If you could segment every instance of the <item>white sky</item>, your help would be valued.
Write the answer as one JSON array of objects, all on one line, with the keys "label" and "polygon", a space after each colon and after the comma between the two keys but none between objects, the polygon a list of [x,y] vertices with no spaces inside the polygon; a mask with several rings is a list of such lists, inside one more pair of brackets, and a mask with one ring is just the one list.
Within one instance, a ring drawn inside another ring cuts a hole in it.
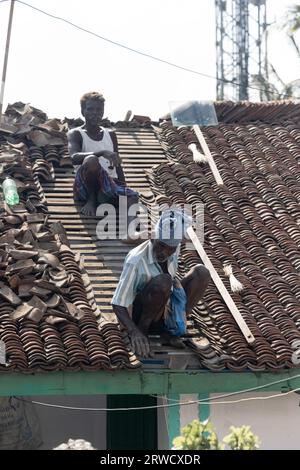
[{"label": "white sky", "polygon": [[[168,102],[172,100],[215,99],[215,81],[156,62],[91,36],[57,20],[52,19],[16,1],[6,84],[4,105],[17,101],[29,102],[46,112],[49,117],[76,117],[80,115],[79,98],[84,92],[93,90],[102,91],[106,98],[106,116],[113,120],[123,119],[129,108],[136,114],[150,115],[153,120],[168,112]],[[110,39],[160,58],[215,76],[215,0],[26,0],[32,5],[63,18]],[[274,24],[270,29],[269,58],[285,82],[300,78],[300,62],[284,34]],[[296,0],[267,0],[269,23],[280,19],[288,6],[300,2]],[[2,67],[10,2],[0,3],[0,63]]]}]

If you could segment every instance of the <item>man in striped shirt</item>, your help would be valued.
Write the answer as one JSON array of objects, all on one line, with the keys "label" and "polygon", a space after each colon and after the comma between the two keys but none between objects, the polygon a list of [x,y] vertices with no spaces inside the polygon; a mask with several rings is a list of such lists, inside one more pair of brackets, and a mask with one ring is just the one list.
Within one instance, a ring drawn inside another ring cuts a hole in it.
[{"label": "man in striped shirt", "polygon": [[[127,328],[133,349],[139,356],[148,357],[150,350],[147,334],[162,334],[167,343],[175,347],[184,347],[181,339],[173,334],[167,327],[165,312],[175,286],[181,289],[184,298],[185,314],[189,314],[202,297],[210,280],[209,271],[201,264],[194,266],[180,282],[175,278],[178,266],[178,258],[184,231],[181,236],[175,235],[174,225],[183,224],[181,215],[171,210],[164,213],[156,227],[156,239],[148,240],[129,252],[124,262],[123,270],[117,287],[111,302],[115,313],[122,324]],[[163,227],[166,220],[171,228],[166,237]]]}]

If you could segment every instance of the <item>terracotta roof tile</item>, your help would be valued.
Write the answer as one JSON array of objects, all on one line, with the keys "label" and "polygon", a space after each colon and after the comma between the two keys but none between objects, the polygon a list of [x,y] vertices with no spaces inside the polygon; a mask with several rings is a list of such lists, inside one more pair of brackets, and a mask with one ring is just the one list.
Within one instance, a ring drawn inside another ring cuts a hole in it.
[{"label": "terracotta roof tile", "polygon": [[[221,123],[217,126],[202,129],[210,149],[224,182],[224,186],[217,186],[208,165],[195,163],[188,145],[192,142],[196,143],[195,137],[188,128],[175,129],[169,122],[162,123],[159,136],[170,162],[156,167],[149,181],[157,200],[168,204],[203,203],[205,207],[205,249],[227,288],[230,292],[230,284],[223,270],[224,264],[231,264],[235,275],[245,288],[239,293],[230,293],[256,340],[253,345],[247,344],[238,327],[212,282],[209,286],[202,303],[193,311],[192,318],[192,328],[196,337],[200,334],[208,340],[210,347],[205,351],[198,350],[203,366],[216,370],[222,366],[238,371],[248,368],[253,370],[276,369],[292,366],[293,342],[300,339],[300,252],[299,248],[300,238],[300,193],[299,189],[300,173],[298,161],[300,152],[300,131],[297,124],[290,122],[286,124],[247,123],[229,124]],[[279,116],[298,116],[300,108],[297,104],[267,105],[226,104],[217,106],[217,111],[231,120],[236,116],[246,115],[274,119]],[[181,275],[199,261],[197,253],[183,248],[180,266]]]},{"label": "terracotta roof tile", "polygon": [[129,350],[118,325],[101,321],[99,314],[95,314],[96,307],[88,276],[83,270],[80,256],[71,250],[65,230],[60,223],[50,223],[46,202],[40,181],[49,181],[55,177],[54,166],[64,166],[70,163],[65,145],[40,147],[32,146],[28,148],[23,144],[14,145],[10,137],[10,143],[4,142],[0,150],[1,170],[0,179],[9,174],[17,181],[20,203],[12,208],[2,201],[0,217],[0,339],[5,342],[7,357],[7,366],[0,365],[0,371],[18,370],[23,372],[37,370],[88,370],[128,368],[139,367],[140,363]]}]

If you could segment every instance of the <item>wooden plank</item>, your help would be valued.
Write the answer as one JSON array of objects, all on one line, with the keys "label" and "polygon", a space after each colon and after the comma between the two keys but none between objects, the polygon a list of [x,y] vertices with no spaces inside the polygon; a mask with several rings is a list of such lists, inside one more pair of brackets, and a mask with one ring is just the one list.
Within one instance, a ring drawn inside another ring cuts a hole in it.
[{"label": "wooden plank", "polygon": [[[76,212],[76,215],[71,214],[66,212],[61,212],[58,216],[53,214],[49,216],[52,220],[61,218],[65,219],[70,222],[72,221],[77,222],[75,221],[80,220],[82,224],[83,223],[90,221],[98,222],[101,219],[97,217],[83,216],[85,215],[78,213],[80,212]],[[139,219],[143,221],[144,223],[147,219],[147,217],[143,214],[143,216],[139,215]],[[105,216],[105,219],[111,221],[113,220],[113,217],[109,216]],[[64,208],[62,205],[61,209],[64,210]],[[74,205],[74,210],[76,210],[75,206]]]},{"label": "wooden plank", "polygon": [[[143,170],[139,169],[138,169],[136,173],[130,175],[126,174],[126,180],[129,181],[130,179],[131,184],[137,182],[135,183],[143,182],[148,179],[147,178],[146,174]],[[75,177],[71,176],[64,180],[66,183],[73,183]],[[52,183],[51,182],[48,186],[44,185],[44,190],[48,188],[51,188],[55,185]],[[60,185],[63,185],[63,181],[61,180],[59,180]]]},{"label": "wooden plank", "polygon": [[149,155],[153,156],[157,156],[164,155],[164,152],[161,147],[153,148],[149,146],[148,148],[142,147],[144,148],[129,147],[123,148],[119,148],[119,152],[123,160],[123,156],[127,156],[131,158],[130,159],[134,160],[137,154],[138,155],[145,156],[147,157]]},{"label": "wooden plank", "polygon": [[[145,173],[143,171],[142,172],[140,167],[130,166],[132,165],[123,165],[123,169],[126,174],[128,174],[128,177],[145,177]],[[61,181],[65,179],[74,179],[75,177],[75,173],[70,173],[66,174],[67,173],[63,174],[57,175],[56,180],[51,182],[44,182],[43,184],[43,188],[48,186],[52,186],[56,184],[57,181]]]},{"label": "wooden plank", "polygon": [[[126,156],[126,158],[121,156],[123,169],[125,168],[126,169],[134,172],[136,168],[136,163],[139,159],[141,162],[148,163],[157,162],[161,163],[164,159],[163,155],[156,156],[158,157],[146,155],[140,155],[135,158],[133,158]],[[73,168],[68,168],[68,172],[66,172],[56,171],[59,169],[55,167],[56,175],[55,179],[64,177],[65,176],[75,176],[75,172]],[[47,184],[48,181],[44,181],[43,184]],[[56,181],[54,180],[50,180],[54,182]]]},{"label": "wooden plank", "polygon": [[[127,252],[131,249],[131,246],[123,243],[119,239],[108,240],[86,241],[75,240],[75,241],[70,238],[71,243],[74,248],[78,251],[82,251],[86,250],[88,252],[96,252],[104,250],[118,251]],[[111,243],[105,243],[109,241]],[[72,238],[72,233],[71,236]]]},{"label": "wooden plank", "polygon": [[92,263],[105,262],[111,262],[109,261],[119,262],[120,265],[122,265],[124,260],[124,256],[121,254],[116,254],[110,253],[103,255],[99,254],[98,252],[97,256],[91,255],[86,255],[84,258],[84,264],[88,263],[91,265]]},{"label": "wooden plank", "polygon": [[[135,162],[134,167],[130,167],[130,172],[135,173],[137,177],[145,177],[145,174],[143,170],[146,168],[148,172],[152,167],[162,162],[160,161],[162,160],[149,161],[141,160]],[[54,185],[63,181],[73,182],[75,177],[75,174],[64,175],[60,174],[62,175],[57,175],[56,180],[52,182],[47,182],[43,183],[43,187]],[[124,174],[127,171],[126,166],[123,165]]]},{"label": "wooden plank", "polygon": [[[105,256],[110,253],[115,254],[122,254],[124,257],[127,253],[131,249],[126,247],[130,246],[128,245],[122,245],[120,246],[116,244],[114,247],[107,247],[106,250],[108,251],[103,251],[106,249],[101,247],[93,248],[88,248],[78,249],[77,246],[71,243],[71,245],[75,251],[80,252],[83,256],[85,260],[87,256],[94,256],[103,255]],[[124,247],[128,249],[124,250],[123,251],[123,247]]]},{"label": "wooden plank", "polygon": [[110,263],[113,262],[115,267],[123,268],[123,264],[124,256],[120,256],[119,258],[113,259],[112,257],[106,256],[103,258],[100,256],[93,257],[88,255],[83,255],[83,261],[85,266],[89,266],[89,268],[94,268],[99,265],[101,268],[97,273],[97,270],[95,274],[100,275],[102,275],[102,269],[110,269]]},{"label": "wooden plank", "polygon": [[[100,240],[94,235],[90,236],[89,234],[83,233],[77,234],[79,233],[69,233],[68,236],[69,241],[73,242],[73,240],[78,240],[82,242],[86,240],[86,241],[90,243],[90,242],[94,243],[95,242],[99,242]],[[117,243],[121,243],[121,240],[117,240]]]},{"label": "wooden plank", "polygon": [[[148,154],[145,155],[139,154],[134,156],[125,155],[121,155],[122,163],[126,168],[126,165],[134,168],[138,163],[153,164],[157,164],[157,162],[161,162],[162,158],[164,157],[163,155],[159,156],[151,156]],[[57,177],[59,178],[63,176],[63,173],[57,173]],[[76,174],[73,172],[69,172],[71,173],[67,173],[67,175]]]},{"label": "wooden plank", "polygon": [[118,138],[118,142],[119,148],[123,146],[129,147],[132,149],[139,148],[143,151],[147,149],[147,147],[152,147],[152,146],[156,147],[160,150],[159,151],[163,150],[163,148],[160,144],[155,138],[151,137],[147,137],[146,139],[144,138],[134,138],[132,139]]},{"label": "wooden plank", "polygon": [[[100,283],[102,282],[107,283],[111,283],[115,286],[119,279],[119,274],[105,270],[107,271],[105,274],[104,270],[101,270],[101,276],[99,273],[98,275],[92,272],[90,274],[90,280],[94,282],[98,282]],[[107,285],[105,284],[104,284],[105,286]]]},{"label": "wooden plank", "polygon": [[[136,176],[132,175],[127,176],[126,171],[127,170],[124,170],[127,186],[132,186],[130,185],[136,181],[133,180],[140,181],[137,179],[141,178],[143,182],[147,183],[147,174],[150,170],[151,173],[152,166],[148,168],[146,164],[144,166],[140,168],[140,170],[136,172]],[[74,179],[74,177],[72,176],[61,178],[57,178],[55,183],[49,183],[42,186],[45,190],[49,189],[62,187],[64,186],[68,186],[72,189],[75,177]]]},{"label": "wooden plank", "polygon": [[[73,223],[69,223],[72,222],[62,218],[59,218],[55,220],[62,222],[66,230],[74,231],[75,230],[79,230],[88,231],[86,232],[94,231],[95,236],[96,236],[96,232],[97,226],[99,221],[92,223],[94,222],[86,223],[80,223],[80,220],[76,221],[76,219]],[[122,225],[117,225],[116,230],[117,231],[118,229],[122,231],[126,230],[128,225],[124,224],[120,224]],[[99,240],[106,239],[108,239],[103,237],[98,237]],[[116,236],[118,237],[113,237],[117,239],[120,237]],[[112,237],[108,238],[112,240]]]},{"label": "wooden plank", "polygon": [[137,143],[142,144],[143,142],[152,141],[156,142],[158,141],[155,135],[155,134],[148,133],[150,134],[144,134],[136,133],[129,136],[130,135],[121,134],[117,134],[118,143],[120,140],[120,142],[125,140],[126,141],[132,142],[133,144]]},{"label": "wooden plank", "polygon": [[[49,194],[49,196],[54,195],[54,193],[59,193],[60,189],[63,191],[68,190],[69,192],[69,196],[73,198],[73,185],[74,179],[70,180],[61,180],[55,184],[44,186],[44,195]],[[137,186],[141,184],[141,188],[146,186],[149,192],[148,179],[146,173],[144,174],[146,175],[129,176],[125,175],[126,179],[128,185],[132,186],[133,184]],[[130,183],[128,182],[130,179]]]},{"label": "wooden plank", "polygon": [[148,134],[155,135],[155,133],[152,127],[151,128],[149,127],[118,127],[114,129],[117,135],[120,134],[125,134],[129,136],[131,135],[142,134]]},{"label": "wooden plank", "polygon": [[117,134],[118,143],[120,141],[128,140],[134,143],[138,142],[142,144],[143,142],[152,141],[158,142],[158,140],[155,134],[153,133],[151,133],[140,135],[136,133],[134,134],[128,135],[130,134]]},{"label": "wooden plank", "polygon": [[163,152],[161,145],[153,143],[146,143],[142,145],[136,144],[135,143],[133,147],[131,142],[120,142],[119,140],[118,144],[119,152],[121,154],[124,152],[133,153],[137,151],[142,152],[155,151],[156,149],[157,153],[159,153]]},{"label": "wooden plank", "polygon": [[253,335],[237,307],[231,296],[227,290],[222,280],[218,274],[205,251],[196,234],[192,227],[188,227],[187,232],[204,265],[208,268],[212,278],[216,286],[228,308],[238,325],[247,342],[250,344],[256,340]]},{"label": "wooden plank", "polygon": [[110,262],[114,262],[120,266],[123,266],[124,256],[124,254],[115,254],[115,255],[111,253],[103,255],[99,253],[96,254],[98,255],[84,254],[84,265],[91,266],[99,264],[97,263],[106,264],[108,267]]},{"label": "wooden plank", "polygon": [[[66,179],[57,180],[55,184],[48,185],[44,185],[44,192],[46,193],[50,193],[54,191],[59,191],[59,190],[64,188],[68,188],[71,197],[73,193],[73,190],[74,178],[64,178]],[[142,174],[138,174],[137,176],[127,176],[125,172],[126,181],[128,186],[137,185],[141,184],[142,188],[146,186],[149,190],[147,174],[146,173]]]},{"label": "wooden plank", "polygon": [[124,258],[120,257],[118,258],[120,259],[115,259],[101,260],[97,259],[93,261],[94,260],[84,260],[84,266],[86,267],[90,267],[95,268],[97,265],[99,269],[102,267],[106,268],[110,267],[115,268],[115,267],[123,269],[123,264]]}]

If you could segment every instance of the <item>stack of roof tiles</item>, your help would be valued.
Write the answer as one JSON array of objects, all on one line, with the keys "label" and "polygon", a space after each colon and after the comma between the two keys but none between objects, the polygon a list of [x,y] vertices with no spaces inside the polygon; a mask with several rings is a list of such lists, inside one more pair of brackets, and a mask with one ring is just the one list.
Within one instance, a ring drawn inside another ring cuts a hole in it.
[{"label": "stack of roof tiles", "polygon": [[[215,127],[201,128],[225,185],[217,186],[208,164],[195,163],[187,145],[198,142],[194,133],[186,127],[174,128],[170,122],[163,122],[158,133],[170,163],[158,165],[149,179],[158,204],[194,204],[203,203],[205,208],[204,246],[215,267],[230,292],[230,284],[223,270],[224,265],[230,264],[235,275],[245,288],[239,293],[230,293],[256,340],[251,346],[247,343],[219,293],[211,282],[202,303],[194,310],[188,333],[191,346],[197,346],[197,351],[203,366],[216,370],[227,368],[234,370],[254,370],[277,369],[295,366],[298,362],[293,355],[299,348],[300,340],[300,171],[300,128],[290,120],[288,124],[268,124],[263,121],[266,116],[271,116],[279,107],[277,105],[251,105],[251,109],[261,121],[254,124],[232,124],[221,123]],[[196,252],[182,249],[180,271],[182,275],[199,260]],[[229,104],[227,108],[223,105],[223,114],[229,116],[234,105]],[[294,114],[299,113],[300,105],[291,104]]]},{"label": "stack of roof tiles", "polygon": [[[253,103],[247,101],[243,102],[221,101],[214,102],[214,104],[217,117],[219,122],[228,123],[234,123],[232,122],[241,123],[259,121],[274,124],[288,121],[300,124],[300,109],[299,102],[285,101],[276,101]],[[162,121],[170,121],[172,116],[168,113],[159,120]]]},{"label": "stack of roof tiles", "polygon": [[54,177],[53,165],[60,165],[66,154],[64,146],[28,147],[22,142],[14,144],[12,137],[9,144],[2,135],[2,145],[0,149],[0,181],[9,174],[16,181],[21,203],[10,208],[2,199],[0,210],[0,338],[5,344],[7,365],[0,364],[0,371],[18,370],[23,372],[35,370],[86,370],[113,369],[125,367],[134,368],[140,364],[124,342],[117,324],[102,321],[95,303],[91,286],[79,256],[70,249],[66,234],[61,223],[49,223],[49,216],[40,180],[48,180]]},{"label": "stack of roof tiles", "polygon": [[288,120],[292,122],[293,121],[299,123],[300,119],[300,107],[298,102],[286,101],[274,101],[257,103],[245,102],[239,102],[221,101],[215,103],[216,113],[219,121],[226,122],[239,122],[262,121],[266,123],[284,122]]}]

